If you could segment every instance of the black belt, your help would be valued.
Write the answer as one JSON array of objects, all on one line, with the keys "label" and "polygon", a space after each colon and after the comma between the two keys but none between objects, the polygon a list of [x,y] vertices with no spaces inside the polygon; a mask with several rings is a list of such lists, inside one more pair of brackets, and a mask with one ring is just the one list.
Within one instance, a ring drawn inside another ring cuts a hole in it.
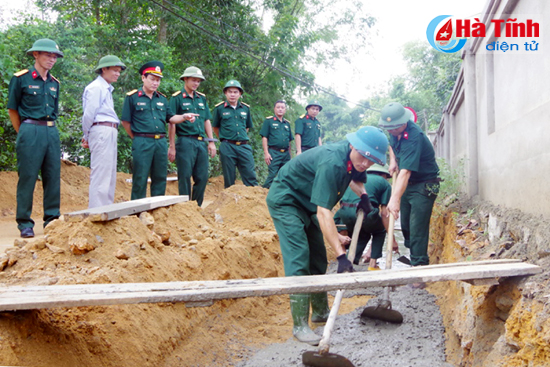
[{"label": "black belt", "polygon": [[343,207],[347,207],[354,208],[358,207],[358,204],[353,204],[344,202],[340,202],[340,206]]},{"label": "black belt", "polygon": [[36,125],[41,126],[47,126],[51,127],[55,126],[55,121],[36,120],[32,119],[26,119],[22,121],[24,123]]},{"label": "black belt", "polygon": [[423,181],[409,181],[408,184],[415,185],[413,184],[430,183],[438,183],[444,181],[440,178],[436,178],[436,179],[427,180]]},{"label": "black belt", "polygon": [[145,137],[149,138],[158,139],[165,138],[166,136],[167,135],[163,133],[161,134],[151,134],[137,133],[133,133],[134,136],[141,137]]},{"label": "black belt", "polygon": [[288,151],[288,148],[280,148],[272,146],[269,146],[269,149],[271,149],[279,151],[283,153]]},{"label": "black belt", "polygon": [[184,137],[191,138],[201,141],[205,140],[204,139],[202,136],[198,135],[178,135],[178,137]]},{"label": "black belt", "polygon": [[100,126],[104,126],[111,127],[117,129],[119,124],[118,123],[106,122],[95,122],[91,125],[94,126],[98,125]]},{"label": "black belt", "polygon": [[238,140],[221,139],[222,142],[227,142],[236,145],[244,145],[248,144],[248,142],[247,140],[237,141]]}]

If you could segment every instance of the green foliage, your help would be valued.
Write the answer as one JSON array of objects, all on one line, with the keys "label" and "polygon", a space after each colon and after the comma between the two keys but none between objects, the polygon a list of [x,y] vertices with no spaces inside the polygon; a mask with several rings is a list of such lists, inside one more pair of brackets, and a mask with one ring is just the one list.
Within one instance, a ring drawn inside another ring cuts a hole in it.
[{"label": "green foliage", "polygon": [[[137,71],[143,63],[152,60],[160,60],[165,64],[164,77],[159,90],[169,96],[184,86],[179,77],[185,68],[191,65],[201,68],[206,78],[199,89],[207,95],[211,107],[224,99],[222,88],[228,79],[238,79],[245,90],[243,101],[251,105],[254,127],[250,133],[259,181],[263,182],[267,174],[259,131],[264,118],[273,113],[273,103],[280,98],[286,100],[289,107],[286,117],[293,122],[304,111],[294,97],[312,93],[312,87],[300,83],[295,77],[314,83],[314,76],[303,68],[305,64],[312,61],[327,63],[365,46],[369,28],[374,22],[360,1],[330,3],[326,0],[270,0],[251,2],[240,0],[203,0],[191,4],[181,0],[159,1],[174,12],[163,10],[154,1],[140,0],[38,0],[37,4],[44,13],[55,12],[58,18],[50,22],[41,20],[34,14],[24,15],[20,24],[9,27],[0,34],[0,169],[15,169],[15,134],[7,114],[7,86],[14,72],[32,65],[33,59],[24,53],[36,39],[47,37],[55,40],[65,55],[52,69],[52,74],[61,80],[60,113],[58,123],[64,157],[81,165],[89,165],[89,151],[80,147],[81,131],[80,118],[82,114],[81,96],[84,89],[96,76],[93,70],[98,60],[107,53],[117,55],[128,67],[114,86],[115,110],[120,113],[126,92],[140,87],[142,83]],[[363,112],[352,110],[335,100],[335,110],[328,115],[326,121],[335,118],[335,122],[324,127],[329,139],[339,139],[350,129],[359,124]],[[118,170],[132,172],[131,140],[121,128],[118,143]],[[263,31],[255,7],[274,12],[274,23],[267,32]],[[211,160],[210,175],[222,174],[218,156]],[[318,11],[333,13],[327,22],[315,22]],[[211,37],[194,26],[202,27]],[[331,12],[335,5],[340,11]]]},{"label": "green foliage", "polygon": [[418,113],[418,123],[425,129],[435,130],[440,123],[442,111],[450,96],[460,69],[461,63],[460,53],[449,54],[438,52],[427,44],[418,42],[410,42],[405,45],[403,52],[403,57],[407,64],[408,73],[394,78],[391,82],[392,86],[388,96],[392,100],[398,101],[404,105],[412,107]]},{"label": "green foliage", "polygon": [[464,187],[465,179],[465,174],[464,159],[460,160],[456,168],[451,168],[444,158],[440,157],[436,159],[440,170],[440,175],[441,181],[438,195],[436,202],[441,205],[446,205],[457,199]]}]

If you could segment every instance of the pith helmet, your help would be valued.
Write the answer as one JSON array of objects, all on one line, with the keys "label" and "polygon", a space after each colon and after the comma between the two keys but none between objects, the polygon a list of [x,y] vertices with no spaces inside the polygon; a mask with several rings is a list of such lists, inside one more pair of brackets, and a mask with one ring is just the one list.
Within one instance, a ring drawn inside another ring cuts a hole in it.
[{"label": "pith helmet", "polygon": [[381,173],[385,174],[389,177],[391,176],[387,167],[379,164],[375,164],[373,165],[367,169],[367,172],[372,173]]},{"label": "pith helmet", "polygon": [[388,140],[385,134],[378,128],[371,126],[365,126],[367,127],[362,127],[356,132],[345,135],[347,139],[354,148],[364,157],[375,163],[382,165],[386,165],[386,152],[388,148]]},{"label": "pith helmet", "polygon": [[379,127],[386,129],[394,129],[406,124],[409,120],[413,121],[413,115],[411,111],[403,107],[400,103],[396,102],[392,102],[383,107],[381,112],[381,116],[379,122]]},{"label": "pith helmet", "polygon": [[201,70],[197,67],[193,66],[186,68],[184,72],[180,77],[181,80],[184,80],[185,77],[193,77],[198,78],[204,81],[205,79],[204,75],[203,75]]},{"label": "pith helmet", "polygon": [[102,72],[102,68],[106,67],[117,66],[121,67],[123,71],[124,70],[126,69],[126,65],[116,56],[112,55],[109,55],[102,57],[99,61],[94,71],[99,74]]},{"label": "pith helmet", "polygon": [[231,87],[238,88],[240,91],[242,95],[244,92],[239,81],[235,80],[229,80],[225,85],[223,89],[223,93],[225,93],[226,89]]},{"label": "pith helmet", "polygon": [[27,50],[27,54],[31,56],[34,51],[48,52],[56,54],[59,57],[63,57],[63,53],[60,50],[58,46],[53,40],[47,39],[40,39],[36,41],[35,41],[31,49]]},{"label": "pith helmet", "polygon": [[323,107],[320,105],[318,101],[314,100],[315,101],[309,101],[305,109],[306,109],[306,112],[311,106],[315,106],[319,107],[319,111],[321,111]]}]

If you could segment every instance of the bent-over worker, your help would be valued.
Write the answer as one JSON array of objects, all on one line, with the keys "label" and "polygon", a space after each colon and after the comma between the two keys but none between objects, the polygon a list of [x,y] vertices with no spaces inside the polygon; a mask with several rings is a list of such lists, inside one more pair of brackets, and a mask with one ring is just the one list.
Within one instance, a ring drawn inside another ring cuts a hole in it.
[{"label": "bent-over worker", "polygon": [[[345,141],[320,147],[306,152],[293,159],[281,168],[271,187],[266,199],[269,211],[279,237],[286,276],[295,276],[325,274],[327,267],[327,256],[323,238],[327,239],[337,255],[339,273],[353,271],[353,265],[346,257],[343,246],[349,242],[349,237],[338,235],[331,210],[343,196],[349,185],[361,199],[358,206],[368,214],[372,208],[363,184],[366,179],[365,171],[374,163],[385,164],[388,141],[383,132],[374,126],[360,128],[356,133],[348,134]],[[292,334],[300,341],[316,346],[321,339],[309,327],[309,319],[310,301],[312,310],[312,322],[326,322],[329,312],[327,293],[290,294],[290,305],[294,325]]]}]

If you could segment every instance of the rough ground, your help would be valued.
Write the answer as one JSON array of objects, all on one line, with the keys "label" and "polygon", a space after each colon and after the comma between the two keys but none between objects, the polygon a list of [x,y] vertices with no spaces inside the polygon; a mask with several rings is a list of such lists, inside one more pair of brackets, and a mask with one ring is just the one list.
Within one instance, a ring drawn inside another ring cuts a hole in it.
[{"label": "rough ground", "polygon": [[[0,244],[8,244],[7,255],[0,257],[0,283],[4,285],[154,282],[208,279],[230,279],[284,276],[277,236],[265,205],[266,190],[236,185],[224,191],[221,178],[212,179],[207,189],[205,209],[191,202],[152,211],[149,218],[127,217],[104,224],[86,221],[71,223],[56,221],[45,230],[46,236],[13,245],[17,232],[14,220],[16,173],[0,172],[0,225],[12,232],[0,234]],[[186,308],[184,304],[151,304],[72,308],[0,313],[0,365],[21,366],[299,366],[302,352],[309,348],[291,339],[291,322],[287,296],[220,301],[207,308]],[[373,303],[382,290],[373,288],[362,294],[349,292],[343,302],[331,343],[331,351],[347,357],[358,366],[447,366],[445,360],[456,366],[550,366],[550,356],[547,299],[548,277],[546,273],[530,280],[510,281],[499,287],[469,287],[457,282],[430,285],[426,291],[400,287],[390,294],[393,306],[404,315],[405,322],[400,326],[372,322],[362,325],[357,317],[367,302]],[[478,205],[479,215],[460,208],[441,209],[434,218],[431,252],[432,262],[464,261],[481,258],[525,256],[527,260],[547,265],[544,229],[533,220],[529,228],[515,224],[518,218],[509,218],[496,209]],[[87,204],[89,170],[65,163],[62,167],[62,212],[84,209]],[[116,201],[128,200],[130,193],[129,175],[119,174]],[[41,191],[36,189],[34,219],[41,216]],[[177,185],[169,182],[167,194],[177,194]]]}]

